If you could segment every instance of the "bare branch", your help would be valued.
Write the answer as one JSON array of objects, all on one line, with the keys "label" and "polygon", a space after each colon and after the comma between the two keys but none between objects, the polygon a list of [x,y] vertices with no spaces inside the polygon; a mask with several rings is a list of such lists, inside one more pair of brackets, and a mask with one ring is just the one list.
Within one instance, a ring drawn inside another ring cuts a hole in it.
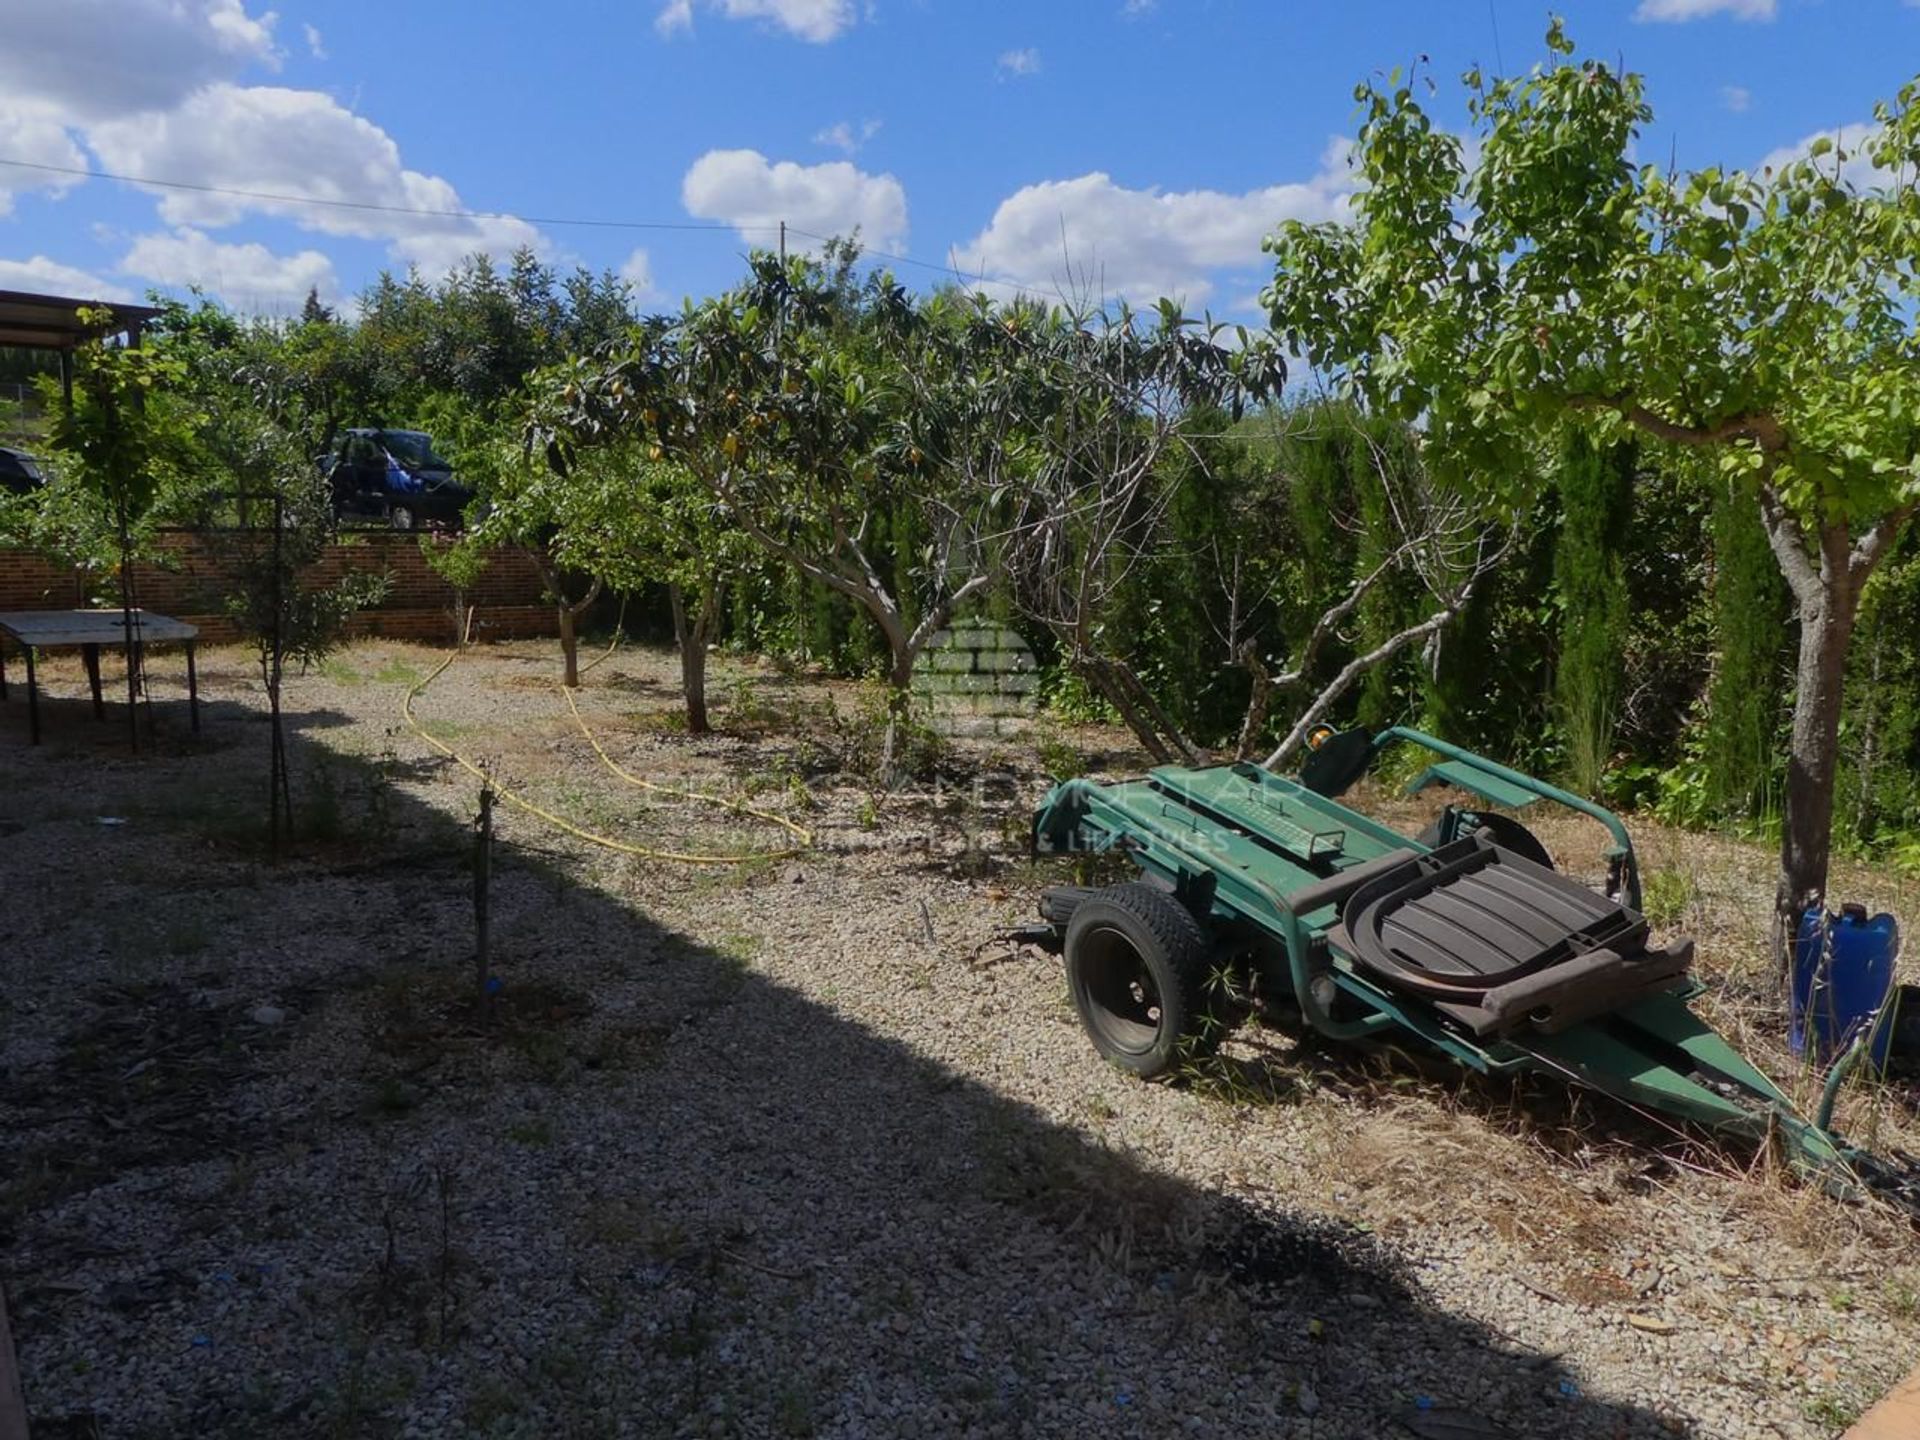
[{"label": "bare branch", "polygon": [[1920,507],[1920,499],[1910,500],[1883,516],[1855,545],[1849,558],[1849,572],[1856,581],[1864,581],[1877,565],[1902,528]]},{"label": "bare branch", "polygon": [[1257,738],[1265,728],[1271,705],[1273,682],[1254,642],[1249,639],[1241,649],[1239,659],[1250,675],[1250,693],[1234,753],[1236,760],[1243,759],[1250,753]]},{"label": "bare branch", "polygon": [[1264,762],[1267,769],[1274,769],[1285,763],[1300,746],[1313,729],[1361,676],[1392,657],[1413,642],[1438,633],[1462,611],[1471,598],[1475,583],[1470,581],[1441,609],[1417,624],[1403,629],[1370,651],[1351,660],[1307,708],[1286,736]]},{"label": "bare branch", "polygon": [[1295,656],[1292,668],[1279,675],[1268,677],[1269,684],[1283,690],[1298,684],[1312,667],[1324,642],[1354,611],[1380,581],[1399,566],[1400,562],[1422,542],[1423,536],[1405,540],[1371,572],[1357,581],[1342,598],[1320,616]]}]

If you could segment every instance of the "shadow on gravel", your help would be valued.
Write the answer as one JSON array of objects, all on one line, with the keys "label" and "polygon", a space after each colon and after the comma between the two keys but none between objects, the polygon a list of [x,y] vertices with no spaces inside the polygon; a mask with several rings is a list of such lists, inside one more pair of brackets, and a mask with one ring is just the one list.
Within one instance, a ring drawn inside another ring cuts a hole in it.
[{"label": "shadow on gravel", "polygon": [[[121,990],[91,995],[54,1035],[0,992],[0,1034],[46,1043],[0,1087],[0,1236],[35,1436],[985,1435],[1648,1436],[1675,1433],[1646,1411],[1585,1394],[1560,1364],[1429,1301],[1418,1264],[1356,1229],[1175,1180],[1014,1099],[1019,1081],[960,1073],[753,971],[748,941],[702,944],[571,878],[546,845],[495,851],[498,1012],[482,1027],[467,1005],[472,929],[462,826],[394,789],[382,768],[297,738],[295,767],[330,769],[342,794],[384,797],[349,833],[358,856],[343,880],[334,847],[275,872],[203,849],[194,817],[146,811],[183,866],[215,866],[200,948],[131,965]],[[52,883],[42,850],[73,748],[28,749],[10,725],[0,732],[0,852],[0,892]],[[218,706],[214,754],[168,750],[113,777],[128,797],[171,787],[245,798],[264,769],[265,728]],[[261,906],[285,908],[283,1016],[258,1020],[223,970]],[[71,825],[62,863],[111,864],[115,831]],[[351,965],[300,959],[312,913],[357,957]],[[778,911],[787,877],[750,878],[738,892]]]}]

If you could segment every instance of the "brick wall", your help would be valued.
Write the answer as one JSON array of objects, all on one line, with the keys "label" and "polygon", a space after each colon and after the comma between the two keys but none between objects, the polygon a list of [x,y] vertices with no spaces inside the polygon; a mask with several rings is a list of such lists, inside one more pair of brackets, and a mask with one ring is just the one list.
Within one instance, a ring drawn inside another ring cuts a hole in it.
[{"label": "brick wall", "polygon": [[[328,547],[321,560],[306,573],[309,583],[323,585],[353,573],[385,574],[390,582],[384,603],[353,617],[351,633],[436,642],[451,640],[454,629],[452,588],[426,565],[415,536],[372,530]],[[137,597],[145,607],[200,626],[204,640],[219,641],[235,638],[234,628],[221,612],[222,581],[215,549],[194,534],[176,533],[160,536],[161,561],[136,565]],[[538,638],[556,633],[555,610],[545,602],[538,572],[526,556],[510,552],[497,555],[467,598],[477,608],[475,638]],[[0,610],[61,609],[88,603],[73,573],[53,565],[31,551],[0,549]],[[95,580],[95,599],[118,596],[113,579]]]},{"label": "brick wall", "polygon": [[1037,661],[1016,631],[994,621],[958,621],[950,630],[940,632],[918,659],[912,687],[917,699],[928,711],[934,728],[953,735],[1009,735],[1021,732],[1036,711]]}]

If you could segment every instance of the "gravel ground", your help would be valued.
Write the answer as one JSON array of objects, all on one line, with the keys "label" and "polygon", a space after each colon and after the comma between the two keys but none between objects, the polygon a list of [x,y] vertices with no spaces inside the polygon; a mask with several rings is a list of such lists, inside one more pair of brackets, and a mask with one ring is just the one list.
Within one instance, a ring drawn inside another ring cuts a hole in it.
[{"label": "gravel ground", "polygon": [[[48,707],[49,744],[29,750],[18,701],[0,712],[0,1234],[5,1282],[36,1436],[1212,1435],[1815,1436],[1833,1434],[1910,1365],[1920,1327],[1920,1249],[1887,1217],[1820,1199],[1584,1098],[1495,1088],[1257,1028],[1184,1085],[1139,1085],[1100,1063],[1078,1033],[1055,962],[988,944],[1057,872],[1021,860],[1020,820],[1044,784],[1031,753],[956,752],[946,781],[888,797],[831,771],[866,742],[850,691],[720,662],[716,737],[677,734],[670,656],[625,650],[589,675],[581,710],[627,769],[754,797],[816,829],[815,851],[729,870],[665,865],[591,846],[503,808],[494,875],[495,1012],[484,1030],[472,1018],[471,820],[477,784],[399,724],[399,698],[442,654],[369,641],[290,688],[302,811],[314,835],[277,871],[257,851],[266,746],[256,684],[240,651],[205,657],[206,734],[192,742],[163,683],[158,754],[134,759],[71,698]],[[734,849],[781,844],[781,832],[629,789],[600,767],[554,689],[550,646],[482,649],[432,683],[422,719],[534,800],[633,845]],[[1695,877],[1674,918],[1704,923],[1712,1003],[1740,1019],[1752,938],[1737,924],[1765,852],[1657,834],[1649,858]],[[1112,735],[1060,736],[1121,769],[1132,762]],[[1872,1116],[1898,1134],[1912,1117],[1883,1093]],[[78,671],[52,667],[54,691],[81,695]]]}]

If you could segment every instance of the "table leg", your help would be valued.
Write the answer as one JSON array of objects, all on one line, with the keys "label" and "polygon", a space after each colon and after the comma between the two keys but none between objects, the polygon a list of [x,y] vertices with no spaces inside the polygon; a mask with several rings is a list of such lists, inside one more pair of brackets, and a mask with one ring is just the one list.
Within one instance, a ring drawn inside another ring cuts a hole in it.
[{"label": "table leg", "polygon": [[82,647],[83,661],[88,677],[96,720],[104,719],[100,667],[100,653],[98,644],[89,644]]},{"label": "table leg", "polygon": [[195,653],[196,647],[195,642],[189,640],[186,645],[187,674],[189,686],[189,695],[191,726],[193,733],[198,734],[200,730],[200,723],[197,696],[197,679]]},{"label": "table leg", "polygon": [[40,731],[37,701],[37,678],[35,668],[34,648],[30,645],[25,648],[27,667],[28,699],[31,743],[37,745],[40,740]]}]

